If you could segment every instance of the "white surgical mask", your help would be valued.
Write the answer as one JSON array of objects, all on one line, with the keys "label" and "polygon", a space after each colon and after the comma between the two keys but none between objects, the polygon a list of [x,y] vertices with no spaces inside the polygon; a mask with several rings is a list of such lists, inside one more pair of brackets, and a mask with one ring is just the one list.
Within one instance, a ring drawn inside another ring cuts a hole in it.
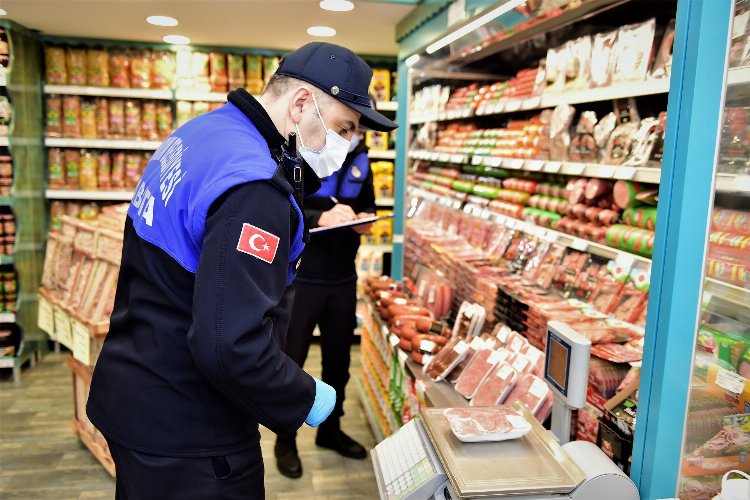
[{"label": "white surgical mask", "polygon": [[353,136],[348,149],[348,152],[351,153],[357,148],[360,142],[360,138],[358,133],[355,133]]},{"label": "white surgical mask", "polygon": [[349,149],[350,141],[348,141],[332,130],[328,128],[322,118],[314,94],[313,100],[316,111],[321,122],[326,132],[325,145],[318,151],[313,150],[305,146],[298,125],[295,125],[299,136],[301,145],[299,149],[300,154],[321,179],[330,176],[339,170],[342,166]]}]

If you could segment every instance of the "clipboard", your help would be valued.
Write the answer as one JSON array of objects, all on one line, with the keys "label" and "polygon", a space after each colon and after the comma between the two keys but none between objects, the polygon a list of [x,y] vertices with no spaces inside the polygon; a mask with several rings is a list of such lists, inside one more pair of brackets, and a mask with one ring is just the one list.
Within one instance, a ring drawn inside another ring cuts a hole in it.
[{"label": "clipboard", "polygon": [[356,226],[364,225],[373,223],[378,221],[392,218],[393,217],[394,216],[391,214],[380,216],[374,216],[355,220],[344,223],[331,226],[319,227],[313,228],[309,230],[310,235],[318,233],[325,232],[342,229],[350,228]]}]

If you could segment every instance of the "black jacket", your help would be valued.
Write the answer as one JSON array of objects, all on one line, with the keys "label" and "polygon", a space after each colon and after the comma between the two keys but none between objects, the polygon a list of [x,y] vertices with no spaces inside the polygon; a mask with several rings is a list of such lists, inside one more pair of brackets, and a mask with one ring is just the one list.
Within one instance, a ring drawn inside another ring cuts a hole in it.
[{"label": "black jacket", "polygon": [[[355,260],[360,245],[361,235],[350,228],[336,231],[311,234],[310,241],[305,249],[296,281],[308,284],[333,285],[350,282],[357,279]],[[362,187],[357,196],[353,198],[337,194],[336,198],[340,203],[351,206],[355,213],[374,213],[376,209],[376,200],[374,191],[372,169],[367,167],[368,173],[362,181]],[[335,203],[329,197],[312,194],[305,197],[304,204],[305,223],[308,228],[318,227],[318,222],[322,213],[334,207]],[[342,174],[352,168],[354,159],[368,151],[363,142],[354,151],[348,154],[341,170]],[[363,165],[359,165],[360,169],[364,170]]]},{"label": "black jacket", "polygon": [[[315,381],[282,352],[294,290],[286,285],[289,260],[289,247],[300,221],[288,198],[293,189],[284,168],[280,167],[272,179],[242,184],[228,191],[212,205],[207,217],[197,273],[190,273],[165,252],[137,236],[130,218],[126,222],[121,268],[110,329],[93,375],[87,410],[88,417],[107,439],[141,452],[167,456],[209,456],[233,453],[253,446],[259,440],[258,423],[281,435],[293,432],[303,424],[315,398]],[[238,251],[238,238],[245,223],[261,227],[279,237],[277,256],[270,264]],[[248,93],[236,105],[252,120],[274,152],[282,146],[283,140],[264,110]],[[307,168],[308,178],[316,185],[317,177]]]}]

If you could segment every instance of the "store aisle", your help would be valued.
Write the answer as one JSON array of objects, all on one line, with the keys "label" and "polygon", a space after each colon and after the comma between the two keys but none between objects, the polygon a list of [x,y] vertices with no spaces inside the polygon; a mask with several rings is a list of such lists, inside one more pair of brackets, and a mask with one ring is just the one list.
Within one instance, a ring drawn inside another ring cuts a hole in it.
[{"label": "store aisle", "polygon": [[[72,392],[70,374],[63,355],[52,354],[34,369],[23,373],[21,386],[17,387],[4,374],[0,386],[0,496],[4,499],[110,499],[114,497],[114,481],[80,442],[71,427],[72,409]],[[282,500],[303,498],[320,499],[367,499],[378,498],[370,459],[358,461],[343,458],[332,452],[317,448],[314,443],[315,431],[306,427],[301,432],[298,440],[305,473],[301,479],[293,480],[281,476],[276,470],[273,456],[274,434],[264,429],[262,447],[266,462],[266,484],[268,500]],[[343,426],[350,435],[369,449],[375,444],[359,402],[354,383],[349,383]],[[307,364],[313,375],[320,376],[320,349],[317,344],[312,346]],[[359,365],[359,346],[353,346],[351,374],[357,373]]]}]

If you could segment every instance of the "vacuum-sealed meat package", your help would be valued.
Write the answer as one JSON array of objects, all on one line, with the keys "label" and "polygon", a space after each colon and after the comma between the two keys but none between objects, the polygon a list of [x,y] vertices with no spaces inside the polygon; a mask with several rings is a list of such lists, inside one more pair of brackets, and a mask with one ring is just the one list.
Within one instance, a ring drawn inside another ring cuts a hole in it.
[{"label": "vacuum-sealed meat package", "polygon": [[613,77],[613,82],[622,82],[643,81],[650,66],[655,33],[655,20],[653,18],[643,23],[630,25],[622,27],[619,31],[615,53],[615,65]]},{"label": "vacuum-sealed meat package", "polygon": [[591,76],[591,87],[601,87],[609,85],[611,83],[614,64],[613,50],[615,46],[617,37],[617,30],[607,33],[596,34],[593,41],[590,72]]},{"label": "vacuum-sealed meat package", "polygon": [[459,363],[460,363],[467,354],[469,349],[469,344],[459,337],[454,337],[444,346],[442,350],[431,359],[430,363],[426,365],[424,371],[433,381],[437,381],[441,380]]},{"label": "vacuum-sealed meat package", "polygon": [[444,414],[455,436],[463,442],[475,442],[500,441],[520,438],[531,430],[531,424],[527,421],[516,411],[509,408],[499,407],[491,408],[454,408],[445,410]]},{"label": "vacuum-sealed meat package", "polygon": [[446,378],[447,381],[451,383],[456,383],[459,379],[464,371],[472,361],[477,354],[484,348],[485,342],[481,337],[473,337],[469,346],[469,351],[462,361],[454,368]]},{"label": "vacuum-sealed meat package", "polygon": [[488,349],[483,349],[477,353],[462,373],[456,384],[456,392],[468,399],[473,398],[477,390],[486,377],[501,360],[503,358],[507,359],[510,354],[507,350],[496,351]]},{"label": "vacuum-sealed meat package", "polygon": [[485,378],[481,385],[477,388],[471,401],[471,406],[493,406],[502,403],[511,391],[518,375],[509,363],[499,363]]},{"label": "vacuum-sealed meat package", "polygon": [[508,397],[508,404],[511,405],[516,402],[519,402],[528,408],[532,413],[536,414],[550,393],[550,389],[544,380],[532,374],[528,374],[520,378],[513,391]]}]

